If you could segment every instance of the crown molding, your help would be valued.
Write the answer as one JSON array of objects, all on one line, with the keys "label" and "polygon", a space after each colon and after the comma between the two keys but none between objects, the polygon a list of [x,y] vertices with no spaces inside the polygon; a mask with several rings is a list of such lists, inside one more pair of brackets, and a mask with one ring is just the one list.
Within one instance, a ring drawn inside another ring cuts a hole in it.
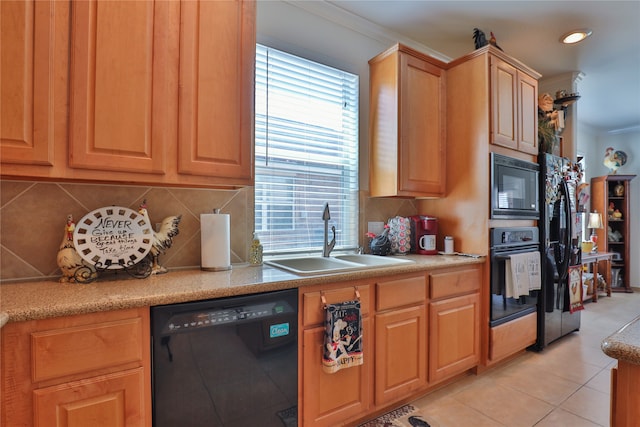
[{"label": "crown molding", "polygon": [[444,62],[450,62],[451,58],[426,46],[423,44],[387,29],[339,7],[327,1],[315,1],[283,0],[283,2],[329,21],[387,45],[392,45],[397,43],[401,43],[414,49],[431,56]]}]

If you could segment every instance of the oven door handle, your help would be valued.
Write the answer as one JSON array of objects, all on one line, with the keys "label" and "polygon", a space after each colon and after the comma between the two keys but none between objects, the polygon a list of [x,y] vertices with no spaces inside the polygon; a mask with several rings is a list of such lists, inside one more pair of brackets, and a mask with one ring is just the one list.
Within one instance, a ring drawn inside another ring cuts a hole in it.
[{"label": "oven door handle", "polygon": [[511,250],[507,252],[502,252],[499,254],[494,252],[492,259],[500,261],[509,260],[511,255],[527,253],[536,252],[540,252],[538,245],[537,247],[522,248],[518,250]]}]

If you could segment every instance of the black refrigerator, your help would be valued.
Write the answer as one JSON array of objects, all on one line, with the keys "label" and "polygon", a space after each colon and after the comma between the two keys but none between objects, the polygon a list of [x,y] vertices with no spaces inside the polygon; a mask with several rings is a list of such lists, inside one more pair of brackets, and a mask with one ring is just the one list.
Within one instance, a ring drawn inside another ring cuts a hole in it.
[{"label": "black refrigerator", "polygon": [[[567,159],[545,153],[539,155],[540,169],[540,218],[538,223],[541,249],[541,267],[542,283],[540,297],[538,301],[538,334],[535,348],[540,351],[550,343],[580,328],[580,311],[570,312],[569,287],[569,268],[581,265],[581,215],[577,214],[576,201],[577,174],[573,171],[571,162]],[[582,287],[580,282],[580,292]]]}]

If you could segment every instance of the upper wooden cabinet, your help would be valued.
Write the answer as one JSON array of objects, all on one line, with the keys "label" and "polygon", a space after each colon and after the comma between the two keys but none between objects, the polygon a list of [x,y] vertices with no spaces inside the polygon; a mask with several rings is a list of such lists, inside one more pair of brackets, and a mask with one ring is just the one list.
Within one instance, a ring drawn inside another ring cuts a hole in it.
[{"label": "upper wooden cabinet", "polygon": [[241,182],[251,185],[253,176],[253,144],[255,52],[255,3],[242,1],[204,2],[183,1],[181,5],[179,123],[178,146],[179,173],[229,179],[230,184]]},{"label": "upper wooden cabinet", "polygon": [[[167,35],[171,30],[171,2],[137,2],[119,1],[113,2],[83,1],[73,3],[71,25],[69,166],[74,168],[104,171],[137,172],[156,174],[167,174],[166,158],[172,140],[171,124],[175,121],[169,105],[176,100],[171,98],[171,73],[166,71],[171,68],[170,46]],[[96,173],[97,180],[105,174]]]},{"label": "upper wooden cabinet", "polygon": [[59,2],[53,1],[0,1],[0,37],[2,41],[0,79],[0,158],[4,164],[28,165],[33,164],[51,166],[54,160],[54,122],[56,115],[54,76],[60,73],[60,58],[66,58],[66,51],[56,43],[56,23],[59,17],[59,10],[64,8]]},{"label": "upper wooden cabinet", "polygon": [[398,44],[369,60],[370,72],[370,116],[369,121],[370,143],[370,192],[372,197],[442,197],[445,193],[445,99],[445,72],[446,64],[403,45]]},{"label": "upper wooden cabinet", "polygon": [[[2,40],[16,40],[16,49],[2,49],[2,75],[24,83],[15,88],[2,82],[2,102],[15,107],[3,109],[2,148],[3,176],[142,183],[151,185],[230,186],[253,184],[253,92],[255,45],[255,2],[238,0],[165,2],[95,1],[77,2],[7,2],[2,4]],[[65,97],[62,103],[53,95]]]},{"label": "upper wooden cabinet", "polygon": [[493,55],[490,55],[491,119],[491,143],[514,149],[526,153],[537,155],[538,151],[537,130],[537,110],[538,86],[537,79],[521,71],[513,65]]}]

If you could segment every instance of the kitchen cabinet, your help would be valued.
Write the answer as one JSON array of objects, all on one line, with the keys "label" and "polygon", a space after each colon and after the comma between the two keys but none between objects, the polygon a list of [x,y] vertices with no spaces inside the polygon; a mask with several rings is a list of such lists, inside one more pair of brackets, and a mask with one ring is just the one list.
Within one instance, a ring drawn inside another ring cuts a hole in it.
[{"label": "kitchen cabinet", "polygon": [[149,333],[149,314],[147,308],[124,310],[6,324],[2,330],[2,360],[3,364],[2,395],[2,425],[13,426],[67,426],[106,425],[151,426],[151,391]]},{"label": "kitchen cabinet", "polygon": [[420,275],[380,281],[376,284],[375,347],[375,404],[380,406],[408,397],[414,392],[425,387],[427,383],[427,328],[425,275]]},{"label": "kitchen cabinet", "polygon": [[623,360],[618,360],[617,366],[613,367],[611,371],[611,395],[610,418],[611,426],[620,427],[631,427],[637,424],[638,417],[640,417],[640,365]]},{"label": "kitchen cabinet", "polygon": [[538,87],[537,77],[527,74],[508,62],[490,54],[490,77],[491,103],[490,107],[491,117],[491,143],[534,155],[538,155],[537,124],[537,109]]},{"label": "kitchen cabinet", "polygon": [[96,180],[104,175],[103,171],[132,172],[162,175],[168,173],[166,161],[169,145],[174,134],[171,124],[175,122],[170,105],[175,103],[171,90],[172,66],[170,33],[178,31],[172,24],[170,2],[155,1],[143,2],[124,2],[84,1],[72,3],[71,26],[69,132],[69,166],[73,169],[86,169],[94,172]]},{"label": "kitchen cabinet", "polygon": [[59,2],[53,0],[49,1],[0,1],[0,38],[4,41],[0,54],[1,58],[0,65],[0,102],[2,106],[0,114],[0,158],[4,167],[20,168],[29,165],[51,166],[54,161],[54,149],[55,131],[59,122],[65,123],[64,113],[59,110],[61,98],[64,102],[64,90],[57,85],[56,77],[65,72],[66,52],[63,42],[57,36],[57,26],[64,15],[65,6]]},{"label": "kitchen cabinet", "polygon": [[442,272],[436,272],[429,275],[430,292],[429,313],[429,382],[433,383],[441,381],[463,372],[478,365],[480,358],[480,291],[482,278],[479,270],[475,268],[466,268]]},{"label": "kitchen cabinet", "polygon": [[537,326],[537,313],[530,313],[530,314],[489,329],[489,360],[495,362],[506,358],[532,345],[536,342]]},{"label": "kitchen cabinet", "polygon": [[401,44],[397,44],[369,61],[370,73],[370,106],[369,129],[370,135],[369,166],[370,193],[372,197],[443,197],[445,193],[445,150],[446,64]]},{"label": "kitchen cabinet", "polygon": [[[301,382],[301,396],[299,396],[299,426],[321,426],[332,427],[340,424],[345,420],[363,417],[372,407],[373,353],[373,345],[369,312],[371,305],[371,284],[354,282],[314,287],[300,294],[301,320],[302,326],[299,330],[299,340],[302,344],[302,350],[299,356],[299,367]],[[356,289],[360,295],[363,329],[363,347],[364,361],[362,365],[340,370],[331,374],[325,373],[321,363],[324,344],[325,330],[324,323],[325,317],[324,300],[328,304],[354,300]]]},{"label": "kitchen cabinet", "polygon": [[255,3],[251,1],[237,1],[203,2],[183,1],[181,5],[179,109],[178,158],[178,171],[182,176],[187,175],[214,177],[216,182],[227,182],[231,184],[253,184],[253,148],[255,49]]},{"label": "kitchen cabinet", "polygon": [[[16,125],[2,132],[3,176],[164,185],[222,187],[249,185],[253,183],[253,92],[255,45],[255,1],[234,0],[218,2],[196,1],[170,2],[161,1],[131,2],[122,1],[50,2],[25,2],[23,9],[34,16],[2,30],[3,40],[26,39],[24,51],[3,51],[3,75],[15,76],[18,81],[37,81],[35,93],[26,85],[6,95],[17,108],[11,117]],[[55,24],[47,21],[46,7],[56,11]],[[4,55],[24,59],[7,65]],[[3,5],[3,23],[6,11],[21,8]],[[33,40],[28,38],[33,26]],[[29,114],[31,103],[35,114]]]},{"label": "kitchen cabinet", "polygon": [[[598,251],[615,253],[611,266],[612,272],[618,269],[619,281],[611,284],[611,290],[615,292],[633,292],[631,288],[630,275],[631,260],[630,255],[630,244],[634,241],[631,235],[631,225],[629,219],[633,217],[631,212],[630,183],[637,175],[607,175],[591,178],[591,206],[593,211],[602,213],[603,229],[596,229]],[[612,274],[612,278],[618,275]]]}]

